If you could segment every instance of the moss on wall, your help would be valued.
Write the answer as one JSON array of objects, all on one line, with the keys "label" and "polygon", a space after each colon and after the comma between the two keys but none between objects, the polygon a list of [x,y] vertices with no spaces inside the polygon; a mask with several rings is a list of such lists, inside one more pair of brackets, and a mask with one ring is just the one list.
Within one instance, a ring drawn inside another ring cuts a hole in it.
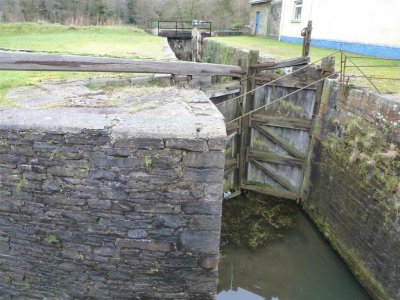
[{"label": "moss on wall", "polygon": [[386,130],[382,131],[375,126],[365,121],[361,117],[357,117],[341,122],[337,119],[329,120],[339,134],[332,134],[328,135],[324,142],[324,147],[329,148],[332,154],[339,158],[342,162],[345,168],[351,171],[355,171],[356,175],[363,181],[374,188],[376,192],[374,196],[380,198],[398,211],[400,203],[398,191],[400,187],[400,156],[397,145],[390,141],[385,134]]},{"label": "moss on wall", "polygon": [[[374,299],[400,299],[400,216],[399,211],[400,159],[397,140],[393,138],[393,126],[399,119],[392,112],[394,105],[393,101],[375,94],[351,90],[349,94],[344,96],[340,85],[328,79],[325,83],[321,99],[321,110],[314,129],[313,149],[309,165],[310,176],[306,183],[307,188],[303,198],[303,207],[341,256],[359,280],[366,288]],[[381,122],[381,115],[392,122]]]},{"label": "moss on wall", "polygon": [[359,280],[375,299],[396,299],[399,290],[397,269],[399,258],[400,244],[396,232],[400,231],[399,196],[397,190],[399,186],[399,157],[395,145],[387,140],[382,132],[359,119],[353,119],[340,123],[333,122],[334,134],[329,135],[320,143],[313,161],[311,181],[312,185],[310,197],[303,202],[304,209],[314,221],[320,230],[338,252]]},{"label": "moss on wall", "polygon": [[230,46],[218,41],[210,39],[203,40],[203,57],[202,62],[209,63],[223,64],[232,65],[239,65],[241,66],[248,61],[251,52],[247,50],[237,48]]}]

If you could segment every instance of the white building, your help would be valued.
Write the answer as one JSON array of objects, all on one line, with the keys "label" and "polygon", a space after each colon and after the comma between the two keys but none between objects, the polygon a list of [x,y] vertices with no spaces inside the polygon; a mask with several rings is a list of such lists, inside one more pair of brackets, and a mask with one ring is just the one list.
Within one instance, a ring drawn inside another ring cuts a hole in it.
[{"label": "white building", "polygon": [[[337,49],[341,49],[346,51],[375,56],[400,59],[400,0],[381,0],[377,1],[369,0],[282,0],[282,7],[280,21],[279,39],[283,41],[297,43],[302,43],[301,30],[306,27],[309,20],[313,21],[312,45],[318,47]],[[265,2],[271,2],[271,0]]]}]

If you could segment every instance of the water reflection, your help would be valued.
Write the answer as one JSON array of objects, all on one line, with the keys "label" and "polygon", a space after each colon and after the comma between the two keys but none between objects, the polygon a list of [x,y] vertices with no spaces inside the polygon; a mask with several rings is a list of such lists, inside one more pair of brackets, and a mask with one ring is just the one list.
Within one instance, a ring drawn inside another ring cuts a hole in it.
[{"label": "water reflection", "polygon": [[246,247],[240,247],[230,244],[221,247],[222,257],[219,267],[219,277],[218,300],[232,300],[236,299],[247,300],[257,299],[278,300],[321,300],[367,300],[371,299],[343,262],[319,233],[314,226],[299,209],[296,215],[296,226],[290,230],[280,239],[275,239],[271,241],[267,241],[265,246],[257,250],[250,250]]},{"label": "water reflection", "polygon": [[[265,298],[246,290],[239,287],[237,290],[233,290],[223,291],[219,292],[218,296],[218,300],[245,300],[243,299],[250,300],[265,300]],[[272,300],[280,300],[276,298]]]}]

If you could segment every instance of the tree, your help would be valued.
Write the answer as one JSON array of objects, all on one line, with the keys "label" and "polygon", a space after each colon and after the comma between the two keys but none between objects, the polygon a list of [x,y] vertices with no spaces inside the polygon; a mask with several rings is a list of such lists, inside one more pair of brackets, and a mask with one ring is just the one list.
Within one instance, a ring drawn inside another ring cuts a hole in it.
[{"label": "tree", "polygon": [[39,18],[45,20],[49,20],[50,18],[50,14],[45,0],[40,0],[37,7],[39,16]]},{"label": "tree", "polygon": [[249,11],[250,7],[248,1],[242,0],[0,0],[0,21],[12,22],[19,21],[33,21],[42,20],[70,25],[109,24],[135,24],[147,28],[152,21],[163,20],[181,20],[190,21],[196,19],[211,21],[214,29],[227,29],[233,26],[241,26],[247,24],[249,20]]},{"label": "tree", "polygon": [[222,22],[225,29],[229,29],[229,28],[231,24],[231,16],[233,13],[234,12],[233,7],[233,1],[231,0],[219,0],[218,2],[218,6],[222,12],[223,14]]},{"label": "tree", "polygon": [[137,2],[136,0],[127,0],[127,23],[130,24],[134,24],[135,22],[135,18]]},{"label": "tree", "polygon": [[19,3],[19,4],[21,8],[21,12],[23,16],[24,21],[31,21],[35,20],[37,15],[38,9],[37,5],[35,0],[20,0]]}]

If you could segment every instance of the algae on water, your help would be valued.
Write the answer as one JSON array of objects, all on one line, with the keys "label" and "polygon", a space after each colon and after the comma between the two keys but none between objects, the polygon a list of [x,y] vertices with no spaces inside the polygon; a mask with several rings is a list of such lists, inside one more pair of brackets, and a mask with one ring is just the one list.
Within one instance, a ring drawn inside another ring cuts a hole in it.
[{"label": "algae on water", "polygon": [[244,197],[237,198],[224,201],[223,208],[221,242],[222,245],[230,244],[235,246],[253,249],[261,248],[269,241],[281,238],[287,230],[293,228],[295,224],[297,210],[295,206],[281,200],[251,193],[247,193]]}]

